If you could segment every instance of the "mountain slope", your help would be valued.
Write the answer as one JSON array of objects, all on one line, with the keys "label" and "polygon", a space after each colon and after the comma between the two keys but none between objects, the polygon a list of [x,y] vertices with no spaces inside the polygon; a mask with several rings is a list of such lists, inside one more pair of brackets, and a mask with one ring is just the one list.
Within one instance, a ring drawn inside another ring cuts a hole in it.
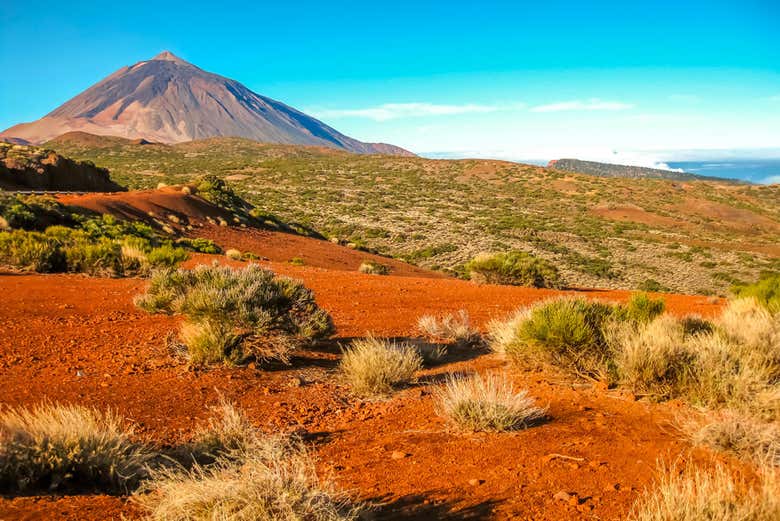
[{"label": "mountain slope", "polygon": [[565,158],[549,161],[548,168],[603,177],[614,177],[660,179],[683,181],[708,180],[712,181],[741,183],[736,180],[704,176],[683,172],[666,170],[644,167],[606,163]]},{"label": "mountain slope", "polygon": [[244,137],[262,142],[325,146],[357,153],[377,153],[399,155],[413,155],[401,148],[385,144],[365,143],[346,136],[317,120],[280,102],[255,93],[237,81],[207,72],[167,52],[163,52],[152,59],[122,68],[35,122],[19,124],[0,133],[0,139],[15,139],[39,144],[69,131],[82,131],[95,134],[173,143],[220,136]]}]

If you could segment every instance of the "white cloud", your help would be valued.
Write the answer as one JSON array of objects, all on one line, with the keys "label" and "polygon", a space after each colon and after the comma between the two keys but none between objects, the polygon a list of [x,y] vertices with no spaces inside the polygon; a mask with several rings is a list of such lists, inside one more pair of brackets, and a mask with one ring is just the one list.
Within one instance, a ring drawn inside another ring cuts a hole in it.
[{"label": "white cloud", "polygon": [[628,103],[613,101],[604,101],[597,98],[593,98],[588,100],[577,100],[560,102],[535,106],[530,109],[533,112],[543,112],[574,111],[615,111],[632,109],[636,105]]},{"label": "white cloud", "polygon": [[761,181],[762,184],[780,184],[780,175],[774,175],[776,176],[771,176],[766,178]]},{"label": "white cloud", "polygon": [[438,104],[422,102],[414,102],[410,103],[391,103],[365,108],[333,109],[315,110],[309,111],[317,117],[334,119],[347,117],[371,119],[377,121],[385,121],[394,119],[433,116],[442,116],[475,113],[486,113],[510,110],[519,110],[526,106],[521,103],[503,105],[463,104],[458,105],[446,104]]},{"label": "white cloud", "polygon": [[776,94],[778,95],[771,96],[767,98],[770,101],[776,102],[780,102],[780,94]]}]

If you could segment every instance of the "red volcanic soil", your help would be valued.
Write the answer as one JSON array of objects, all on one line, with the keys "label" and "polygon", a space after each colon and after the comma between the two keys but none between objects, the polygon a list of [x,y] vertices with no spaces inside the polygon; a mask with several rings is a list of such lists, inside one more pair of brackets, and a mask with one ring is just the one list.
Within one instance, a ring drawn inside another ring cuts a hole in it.
[{"label": "red volcanic soil", "polygon": [[[166,187],[161,189],[115,193],[96,193],[81,195],[59,195],[58,200],[63,204],[81,207],[96,212],[110,214],[122,219],[149,221],[155,218],[166,221],[172,227],[191,237],[210,238],[225,249],[233,248],[246,252],[251,252],[263,258],[278,262],[286,262],[294,258],[302,259],[306,265],[335,270],[356,271],[363,261],[370,260],[389,266],[393,275],[425,277],[444,277],[441,273],[432,272],[393,259],[355,250],[323,240],[273,230],[220,226],[208,223],[208,219],[232,221],[232,214],[195,195],[183,193],[180,187]],[[193,228],[188,230],[167,218],[173,214],[182,222],[188,222]]]},{"label": "red volcanic soil", "polygon": [[[318,470],[357,498],[377,504],[376,519],[623,519],[642,489],[653,484],[657,459],[706,459],[710,456],[690,449],[670,425],[682,405],[643,403],[624,393],[571,382],[556,374],[517,371],[496,355],[475,353],[450,359],[420,374],[420,382],[384,401],[358,400],[341,384],[335,371],[340,344],[369,331],[382,336],[414,337],[417,316],[467,308],[478,328],[522,305],[564,292],[513,287],[481,286],[458,280],[441,278],[378,276],[283,263],[262,263],[277,271],[301,279],[316,292],[318,302],[332,314],[338,331],[334,341],[303,352],[288,366],[191,371],[165,351],[164,338],[179,323],[178,317],[152,316],[133,307],[132,298],[145,287],[141,279],[104,279],[70,275],[0,275],[0,290],[4,296],[0,317],[0,405],[29,405],[45,400],[115,408],[136,426],[137,435],[157,445],[171,445],[185,441],[222,396],[242,407],[255,424],[266,431],[304,432],[318,458]],[[549,422],[511,434],[464,434],[453,431],[434,411],[431,389],[446,373],[505,370],[541,404],[549,406]],[[0,497],[0,519],[105,520],[139,515],[125,497],[83,496]],[[711,315],[720,307],[705,298],[667,295],[667,305],[672,312]],[[625,300],[627,292],[589,291],[576,294],[607,300]],[[245,249],[264,251],[263,235],[248,236]],[[576,493],[579,500],[561,501],[552,497],[558,492]],[[213,257],[199,254],[189,263],[210,262]]]}]

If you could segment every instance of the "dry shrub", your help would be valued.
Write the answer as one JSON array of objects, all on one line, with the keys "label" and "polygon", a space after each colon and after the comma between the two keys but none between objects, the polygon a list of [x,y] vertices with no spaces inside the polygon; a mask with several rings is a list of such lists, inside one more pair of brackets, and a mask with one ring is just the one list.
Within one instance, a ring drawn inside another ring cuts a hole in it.
[{"label": "dry shrub", "polygon": [[302,443],[289,437],[265,435],[253,427],[244,413],[223,399],[214,409],[214,413],[207,426],[198,430],[189,449],[191,461],[188,467],[162,467],[151,471],[150,479],[132,498],[148,512],[148,519],[171,521],[184,520],[275,521],[346,521],[356,519],[362,507],[352,504],[330,482],[318,479],[314,464]]},{"label": "dry shrub", "polygon": [[206,364],[223,363],[230,365],[239,364],[250,358],[258,360],[276,359],[287,362],[293,351],[313,341],[329,336],[334,328],[329,314],[317,306],[313,293],[300,282],[278,276],[253,264],[240,269],[216,265],[199,266],[193,270],[164,270],[153,273],[146,293],[136,298],[136,305],[147,311],[184,314],[186,318],[181,330],[181,339],[187,347],[188,357],[193,364]]},{"label": "dry shrub", "polygon": [[544,417],[546,410],[535,406],[533,399],[528,397],[526,391],[515,392],[511,381],[504,375],[493,374],[483,377],[478,374],[470,377],[455,376],[448,378],[445,384],[436,391],[437,409],[440,415],[446,418],[460,428],[472,431],[490,431],[497,432],[525,428]]},{"label": "dry shrub", "polygon": [[732,411],[722,411],[714,416],[709,414],[705,417],[685,420],[681,426],[683,431],[695,445],[704,445],[723,452],[731,453],[741,458],[755,462],[760,465],[773,466],[780,466],[780,426],[776,423],[768,423],[749,416]]},{"label": "dry shrub", "polygon": [[690,383],[692,367],[694,357],[686,347],[686,330],[679,320],[669,315],[664,315],[648,323],[637,326],[625,323],[612,323],[608,329],[607,338],[610,345],[614,346],[615,362],[621,383],[630,387],[636,392],[657,399],[666,399],[681,395]]},{"label": "dry shrub", "polygon": [[390,271],[389,266],[370,260],[368,260],[361,263],[358,269],[359,272],[367,274],[382,275],[388,275]]},{"label": "dry shrub", "polygon": [[424,337],[432,341],[441,342],[463,346],[473,345],[478,343],[482,340],[479,332],[471,327],[468,312],[465,310],[461,310],[456,314],[449,313],[439,317],[432,315],[425,315],[418,318],[417,325],[418,329]]},{"label": "dry shrub", "polygon": [[234,249],[228,249],[226,250],[225,251],[225,256],[230,259],[238,261],[242,260],[242,254],[240,250]]},{"label": "dry shrub", "polygon": [[757,489],[735,481],[725,467],[717,466],[713,471],[705,471],[689,467],[681,471],[673,466],[666,468],[662,467],[660,480],[656,489],[648,492],[636,503],[629,516],[629,521],[728,521],[732,520],[749,521],[774,521],[780,518],[780,479],[775,471],[765,468],[761,470],[761,482]]},{"label": "dry shrub", "polygon": [[344,352],[340,364],[340,371],[354,392],[360,395],[368,396],[387,395],[400,385],[410,382],[413,378],[416,371],[420,370],[422,366],[422,358],[418,352],[413,346],[406,344],[400,344],[386,340],[372,337],[353,341],[351,347]]},{"label": "dry shrub", "polygon": [[146,473],[145,467],[154,455],[143,446],[131,440],[132,432],[117,414],[76,405],[41,404],[30,408],[9,408],[0,412],[0,489],[9,491],[80,489],[93,489],[112,492],[128,492]]},{"label": "dry shrub", "polygon": [[487,326],[488,332],[488,343],[491,350],[502,355],[507,355],[512,349],[517,340],[518,331],[521,324],[530,318],[531,308],[520,308],[507,318],[503,320],[494,319],[489,322]]},{"label": "dry shrub", "polygon": [[526,252],[512,251],[505,253],[481,253],[465,265],[465,269],[472,280],[478,283],[518,285],[522,286],[559,288],[564,284],[556,267],[548,261],[534,256]]}]

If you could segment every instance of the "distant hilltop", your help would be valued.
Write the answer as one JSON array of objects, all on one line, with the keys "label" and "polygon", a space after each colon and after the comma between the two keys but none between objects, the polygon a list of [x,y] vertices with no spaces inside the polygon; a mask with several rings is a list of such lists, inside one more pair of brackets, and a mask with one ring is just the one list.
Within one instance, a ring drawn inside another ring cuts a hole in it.
[{"label": "distant hilltop", "polygon": [[0,139],[18,144],[41,144],[65,133],[79,131],[97,135],[112,136],[163,143],[177,143],[214,137],[241,137],[265,143],[323,146],[361,154],[379,154],[409,156],[415,155],[395,145],[363,142],[343,134],[315,118],[273,99],[258,94],[236,81],[203,70],[166,51],[153,58],[122,68],[67,102],[37,121],[19,124],[0,133]]},{"label": "distant hilltop", "polygon": [[640,178],[673,180],[680,181],[699,181],[704,180],[731,183],[744,183],[744,181],[716,177],[702,176],[685,172],[674,171],[627,165],[622,165],[567,158],[549,161],[547,168],[604,177]]}]

